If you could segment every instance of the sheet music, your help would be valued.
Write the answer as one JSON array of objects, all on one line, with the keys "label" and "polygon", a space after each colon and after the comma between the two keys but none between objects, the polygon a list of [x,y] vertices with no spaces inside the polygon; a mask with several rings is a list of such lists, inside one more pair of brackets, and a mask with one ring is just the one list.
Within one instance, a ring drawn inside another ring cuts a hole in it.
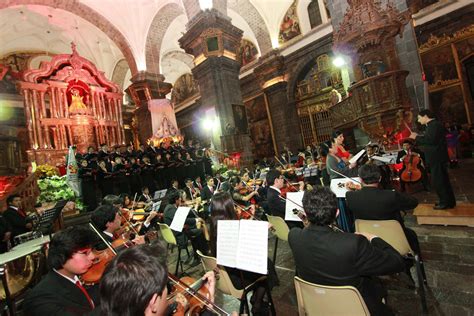
[{"label": "sheet music", "polygon": [[216,256],[217,264],[232,267],[236,267],[237,263],[237,251],[239,240],[239,233],[240,221],[234,220],[219,220],[217,224],[217,231]]},{"label": "sheet music", "polygon": [[361,183],[361,179],[358,177],[347,179],[349,178],[340,178],[331,180],[330,188],[333,193],[339,198],[345,198],[347,190],[345,186],[346,183],[350,181],[357,183]]},{"label": "sheet music", "polygon": [[167,193],[167,189],[165,189],[161,190],[155,191],[153,199],[163,199],[161,198],[165,197],[166,193]]},{"label": "sheet music", "polygon": [[365,149],[363,149],[360,151],[354,156],[349,160],[349,163],[356,163],[359,158],[365,153]]},{"label": "sheet music", "polygon": [[178,232],[182,232],[185,222],[191,208],[189,207],[178,207],[173,219],[173,220],[170,226],[171,229]]},{"label": "sheet music", "polygon": [[267,257],[268,251],[268,222],[262,221],[240,220],[239,241],[237,251],[237,268],[244,270],[267,275],[267,268],[268,261]]},{"label": "sheet music", "polygon": [[378,161],[382,162],[386,164],[390,164],[395,162],[391,161],[393,160],[393,157],[391,156],[372,156],[371,158]]},{"label": "sheet music", "polygon": [[156,211],[158,212],[160,208],[162,202],[160,199],[160,201],[153,203],[152,207],[152,211]]},{"label": "sheet music", "polygon": [[302,205],[302,201],[304,193],[305,192],[287,192],[287,198],[285,208],[285,220],[288,221],[302,221],[298,216],[293,213],[293,209],[303,210]]}]

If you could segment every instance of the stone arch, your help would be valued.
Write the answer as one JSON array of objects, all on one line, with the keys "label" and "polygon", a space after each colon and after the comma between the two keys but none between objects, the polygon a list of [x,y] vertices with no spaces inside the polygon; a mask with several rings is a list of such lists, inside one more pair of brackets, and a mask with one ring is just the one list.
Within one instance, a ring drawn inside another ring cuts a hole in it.
[{"label": "stone arch", "polygon": [[257,39],[258,45],[262,56],[268,52],[272,50],[271,39],[265,22],[255,7],[251,4],[249,0],[238,0],[234,1],[228,2],[228,7],[233,10],[237,13],[240,14],[250,27]]},{"label": "stone arch", "polygon": [[123,87],[125,82],[124,83],[129,68],[128,64],[125,59],[120,59],[116,64],[113,71],[111,80],[115,83],[121,87]]},{"label": "stone arch", "polygon": [[201,11],[201,6],[200,8],[199,0],[182,0],[183,6],[188,20],[190,20],[195,16]]},{"label": "stone arch", "polygon": [[76,15],[84,19],[94,25],[105,33],[118,47],[124,56],[131,70],[132,74],[136,74],[138,71],[136,63],[130,46],[127,40],[123,35],[113,24],[100,14],[88,6],[78,1],[60,0],[9,0],[0,2],[0,10],[8,7],[20,5],[36,5],[47,6],[67,11]]},{"label": "stone arch", "polygon": [[154,18],[148,31],[145,50],[146,56],[146,63],[147,71],[155,73],[159,73],[159,66],[160,52],[162,41],[168,27],[174,19],[180,15],[184,14],[183,8],[174,3],[169,3],[161,8],[157,13]]},{"label": "stone arch", "polygon": [[331,41],[331,37],[327,37],[319,42],[317,47],[313,47],[311,51],[305,54],[304,57],[299,60],[295,67],[290,67],[293,71],[287,75],[289,76],[287,83],[287,95],[289,102],[295,102],[295,95],[296,85],[300,77],[302,71],[306,68],[310,66],[316,59],[320,54],[331,52],[331,47],[332,43]]}]

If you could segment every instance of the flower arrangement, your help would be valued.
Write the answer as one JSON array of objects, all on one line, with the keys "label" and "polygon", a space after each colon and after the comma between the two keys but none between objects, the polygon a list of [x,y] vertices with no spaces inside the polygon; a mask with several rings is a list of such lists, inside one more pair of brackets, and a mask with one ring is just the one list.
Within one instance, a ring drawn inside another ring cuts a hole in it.
[{"label": "flower arrangement", "polygon": [[38,198],[38,202],[42,203],[45,202],[56,202],[61,200],[65,200],[74,201],[76,204],[76,209],[83,210],[83,203],[75,195],[74,191],[68,186],[67,181],[67,176],[62,176],[52,175],[54,176],[38,179],[38,186],[40,190],[40,195]]},{"label": "flower arrangement", "polygon": [[35,172],[38,178],[41,179],[47,178],[50,177],[57,176],[59,173],[57,168],[53,166],[47,164],[43,164],[38,166]]}]

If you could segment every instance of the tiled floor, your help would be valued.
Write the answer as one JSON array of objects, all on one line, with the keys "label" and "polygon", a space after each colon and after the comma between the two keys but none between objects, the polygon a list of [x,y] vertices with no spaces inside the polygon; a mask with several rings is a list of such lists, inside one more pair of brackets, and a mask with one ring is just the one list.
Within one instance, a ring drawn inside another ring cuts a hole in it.
[{"label": "tiled floor", "polygon": [[[468,227],[418,226],[413,215],[409,214],[405,217],[407,225],[413,228],[418,234],[422,249],[428,281],[427,299],[430,315],[474,315],[474,228]],[[276,265],[281,284],[272,291],[273,299],[276,305],[278,315],[297,315],[297,307],[296,296],[293,283],[294,271],[294,264],[291,252],[287,243],[279,242]],[[384,280],[389,292],[388,304],[397,315],[421,315],[421,306],[419,296],[414,290],[410,289],[401,282],[391,279]],[[450,170],[451,179],[458,203],[474,203],[474,159],[460,161],[459,168]],[[228,311],[238,310],[239,300],[218,293],[217,301]],[[421,203],[434,203],[436,199],[436,194],[424,192],[413,193]],[[170,255],[169,262],[170,271],[174,271],[176,260],[176,250]],[[201,266],[186,271],[195,277],[203,274]],[[269,239],[269,256],[273,255],[274,238]]]}]

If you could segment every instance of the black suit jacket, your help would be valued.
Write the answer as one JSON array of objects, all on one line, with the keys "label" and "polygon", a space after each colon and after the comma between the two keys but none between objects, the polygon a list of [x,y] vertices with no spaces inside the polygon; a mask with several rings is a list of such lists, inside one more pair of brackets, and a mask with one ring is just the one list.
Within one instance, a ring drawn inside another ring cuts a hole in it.
[{"label": "black suit jacket", "polygon": [[369,187],[364,187],[358,191],[348,191],[346,194],[346,201],[348,208],[352,211],[354,216],[357,219],[374,220],[388,220],[393,219],[399,221],[403,226],[403,220],[399,211],[404,211],[414,209],[418,204],[418,200],[415,198],[409,195],[395,191]]},{"label": "black suit jacket", "polygon": [[444,163],[449,160],[447,150],[446,133],[445,129],[441,123],[437,120],[431,120],[427,125],[424,135],[420,135],[416,137],[416,141],[422,148],[425,154],[427,164],[431,164]]},{"label": "black suit jacket", "polygon": [[[208,185],[205,185],[201,191],[201,200],[203,201],[207,201],[211,199],[213,195],[213,194],[209,188]],[[214,190],[215,192],[215,187]]]},{"label": "black suit jacket", "polygon": [[1,214],[0,216],[0,253],[3,253],[7,251],[8,246],[8,242],[2,240],[5,238],[5,234],[8,232],[11,232],[11,228],[9,224]]},{"label": "black suit jacket", "polygon": [[285,208],[286,202],[282,199],[279,197],[280,193],[274,189],[270,187],[269,187],[267,191],[267,197],[268,209],[271,215],[278,216],[284,219],[285,217]]},{"label": "black suit jacket", "polygon": [[354,234],[335,232],[327,226],[311,225],[305,229],[294,228],[289,232],[288,240],[293,253],[298,276],[309,282],[332,286],[340,286],[349,285],[358,288],[372,314],[380,314],[384,307],[381,301],[380,292],[375,281],[371,276],[385,275],[403,271],[405,267],[404,260],[394,248],[380,238],[374,238],[371,243],[363,236]]},{"label": "black suit jacket", "polygon": [[18,211],[10,207],[8,207],[6,211],[2,214],[11,227],[12,237],[25,233],[29,231],[26,227],[27,222],[26,217],[24,217],[18,213]]},{"label": "black suit jacket", "polygon": [[[74,284],[54,271],[50,271],[41,281],[38,285],[28,292],[24,301],[23,307],[26,316],[57,316],[84,315],[92,312],[92,309],[84,293]],[[99,297],[97,289],[95,288],[87,291],[92,299],[96,307],[99,305]]]}]

